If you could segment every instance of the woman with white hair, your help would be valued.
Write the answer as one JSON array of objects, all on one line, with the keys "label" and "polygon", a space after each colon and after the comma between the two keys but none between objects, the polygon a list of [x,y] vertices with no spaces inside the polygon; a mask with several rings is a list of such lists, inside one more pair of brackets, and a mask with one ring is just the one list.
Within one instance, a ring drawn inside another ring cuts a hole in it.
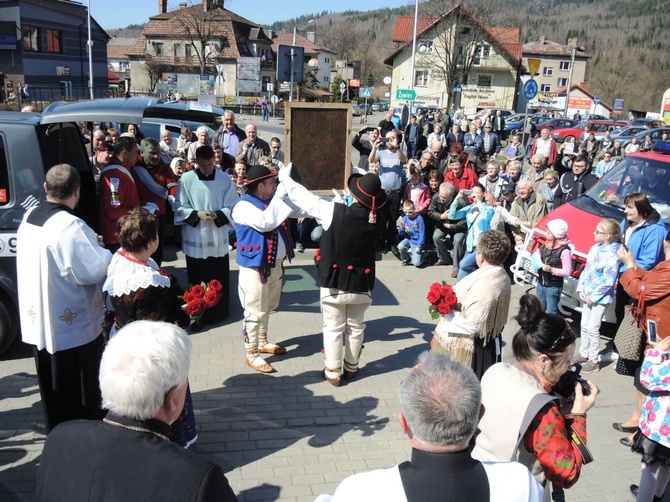
[{"label": "woman with white hair", "polygon": [[189,162],[194,163],[196,162],[196,151],[199,147],[209,145],[210,143],[209,134],[209,130],[206,126],[202,126],[197,128],[196,133],[197,141],[193,142],[188,148],[187,158]]}]

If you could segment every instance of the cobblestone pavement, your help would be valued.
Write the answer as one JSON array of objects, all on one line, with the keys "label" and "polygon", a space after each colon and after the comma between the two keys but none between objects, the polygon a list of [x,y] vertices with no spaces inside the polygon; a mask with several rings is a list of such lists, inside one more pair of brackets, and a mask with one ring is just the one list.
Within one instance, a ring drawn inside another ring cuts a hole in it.
[{"label": "cobblestone pavement", "polygon": [[[448,278],[451,267],[405,268],[389,253],[378,265],[378,280],[367,317],[368,322],[361,369],[356,379],[336,389],[322,379],[321,323],[312,250],[308,250],[287,267],[280,309],[270,317],[270,339],[288,347],[288,354],[268,358],[278,371],[270,375],[259,374],[245,366],[240,323],[242,312],[233,290],[229,322],[192,336],[194,347],[190,378],[200,435],[194,451],[221,464],[240,501],[270,501],[293,502],[313,501],[319,493],[332,493],[341,480],[355,472],[392,466],[408,458],[411,446],[397,423],[399,382],[428,344],[435,324],[429,316],[425,296],[431,282]],[[44,439],[38,388],[30,348],[17,342],[0,364],[0,501],[30,501]],[[597,406],[588,415],[588,444],[596,460],[584,468],[580,481],[565,494],[568,501],[630,501],[629,485],[639,481],[639,458],[618,443],[622,435],[613,430],[610,423],[626,419],[635,400],[631,379],[616,375],[611,364],[591,377],[601,390]],[[166,264],[185,284],[184,256],[167,247]],[[510,342],[516,328],[511,320],[504,331],[505,359],[510,358]],[[514,286],[513,305],[526,289]],[[236,265],[232,265],[231,284],[237,284]]]}]

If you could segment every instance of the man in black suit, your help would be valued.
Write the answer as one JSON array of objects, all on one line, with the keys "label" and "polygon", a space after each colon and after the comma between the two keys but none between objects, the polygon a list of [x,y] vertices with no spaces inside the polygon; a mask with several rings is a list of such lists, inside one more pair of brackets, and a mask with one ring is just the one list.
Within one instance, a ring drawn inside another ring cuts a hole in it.
[{"label": "man in black suit", "polygon": [[54,428],[48,437],[43,452],[37,477],[36,498],[37,502],[140,501],[182,502],[186,501],[203,502],[216,501],[233,502],[238,500],[219,466],[170,441],[171,424],[179,417],[183,409],[188,382],[191,344],[187,334],[176,325],[153,321],[136,321],[121,329],[109,342],[103,355],[100,368],[100,384],[104,406],[109,412],[103,421],[68,421]]},{"label": "man in black suit", "polygon": [[501,110],[497,110],[496,113],[491,122],[493,132],[497,134],[502,141],[507,140],[507,130],[505,126],[506,125],[504,117]]}]

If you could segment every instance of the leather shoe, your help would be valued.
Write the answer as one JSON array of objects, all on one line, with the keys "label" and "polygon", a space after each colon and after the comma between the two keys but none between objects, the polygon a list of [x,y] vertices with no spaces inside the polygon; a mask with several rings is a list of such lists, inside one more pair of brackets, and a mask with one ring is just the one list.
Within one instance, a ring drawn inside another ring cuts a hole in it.
[{"label": "leather shoe", "polygon": [[277,355],[282,355],[286,353],[286,349],[280,345],[267,343],[264,347],[259,347],[259,352],[262,353]]},{"label": "leather shoe", "polygon": [[345,380],[349,381],[353,379],[355,376],[357,372],[357,370],[351,371],[345,369],[342,376]]},{"label": "leather shoe", "polygon": [[324,371],[323,369],[322,374],[325,380],[329,382],[332,386],[339,387],[341,382],[341,378],[340,376],[333,378],[327,376],[325,369]]},{"label": "leather shoe", "polygon": [[439,259],[434,263],[433,267],[434,266],[443,266],[447,265],[446,262],[443,261]]},{"label": "leather shoe", "polygon": [[[633,495],[637,498],[639,487],[638,485],[633,484],[631,485],[630,486],[630,490]],[[653,502],[662,502],[663,498],[663,497],[654,496],[653,498]]]},{"label": "leather shoe", "polygon": [[637,431],[638,427],[637,426],[633,427],[628,426],[624,426],[620,423],[614,423],[613,422],[612,427],[616,430],[623,433],[632,433]]},{"label": "leather shoe", "polygon": [[624,437],[620,439],[620,444],[628,448],[632,447],[633,443],[628,437]]},{"label": "leather shoe", "polygon": [[453,278],[457,278],[458,276],[458,272],[456,271],[452,271],[451,276]]}]

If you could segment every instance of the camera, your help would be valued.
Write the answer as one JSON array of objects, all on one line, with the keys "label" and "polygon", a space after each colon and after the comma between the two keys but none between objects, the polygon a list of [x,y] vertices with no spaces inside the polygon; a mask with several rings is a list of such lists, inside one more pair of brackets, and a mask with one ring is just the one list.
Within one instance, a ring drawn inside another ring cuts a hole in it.
[{"label": "camera", "polygon": [[581,369],[581,365],[577,364],[574,364],[572,369],[563,374],[560,378],[558,383],[554,386],[552,388],[553,393],[558,395],[572,402],[575,398],[575,384],[578,382],[581,386],[583,395],[587,396],[591,394],[591,389],[587,381],[580,376]]},{"label": "camera", "polygon": [[381,143],[384,144],[388,143],[389,139],[390,138],[383,137],[385,138],[380,138]]}]

